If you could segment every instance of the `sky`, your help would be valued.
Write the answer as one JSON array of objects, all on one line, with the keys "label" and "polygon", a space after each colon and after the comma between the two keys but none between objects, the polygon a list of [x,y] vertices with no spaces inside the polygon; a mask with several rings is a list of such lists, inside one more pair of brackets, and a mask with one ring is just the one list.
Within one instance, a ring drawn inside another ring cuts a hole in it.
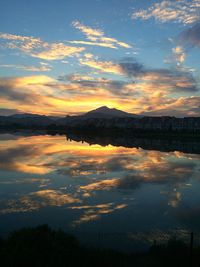
[{"label": "sky", "polygon": [[122,0],[42,0],[0,0],[0,115],[8,115],[16,113],[33,113],[60,116],[79,114],[105,105],[111,108],[117,108],[131,113],[155,116],[200,116],[200,0]]}]

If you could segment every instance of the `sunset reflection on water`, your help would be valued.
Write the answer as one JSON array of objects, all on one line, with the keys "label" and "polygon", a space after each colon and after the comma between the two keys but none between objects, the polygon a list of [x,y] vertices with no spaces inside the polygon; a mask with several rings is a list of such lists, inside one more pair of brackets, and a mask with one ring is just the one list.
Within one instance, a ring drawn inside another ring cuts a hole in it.
[{"label": "sunset reflection on water", "polygon": [[106,233],[129,233],[129,238],[131,237],[138,242],[143,242],[147,239],[151,241],[156,232],[167,235],[175,230],[180,232],[194,230],[199,232],[200,210],[199,180],[200,168],[200,155],[183,153],[178,151],[172,152],[162,152],[154,150],[144,150],[140,148],[128,148],[111,146],[90,145],[85,142],[78,142],[67,140],[65,136],[50,136],[46,135],[26,136],[1,134],[0,165],[0,232],[4,233],[21,227],[46,223],[54,227],[60,227],[67,231],[77,232]]}]

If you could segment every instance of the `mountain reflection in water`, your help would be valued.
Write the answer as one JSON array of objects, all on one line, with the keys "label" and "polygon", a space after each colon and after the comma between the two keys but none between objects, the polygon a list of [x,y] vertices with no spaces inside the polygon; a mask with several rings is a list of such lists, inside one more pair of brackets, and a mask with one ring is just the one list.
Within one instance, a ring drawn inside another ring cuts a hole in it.
[{"label": "mountain reflection in water", "polygon": [[173,136],[161,135],[154,135],[149,139],[148,134],[138,135],[135,136],[125,132],[118,132],[114,134],[110,134],[106,132],[98,133],[99,132],[92,133],[77,131],[75,132],[73,131],[66,134],[67,140],[73,140],[78,142],[83,141],[81,142],[86,142],[91,145],[98,144],[102,146],[112,145],[113,146],[121,146],[129,148],[141,148],[147,150],[156,150],[165,152],[178,151],[186,153],[193,153],[200,154],[200,143],[199,136],[189,136],[177,135]]},{"label": "mountain reflection in water", "polygon": [[28,136],[5,134],[0,135],[1,146],[0,151],[0,231],[2,235],[12,230],[25,226],[47,223],[53,227],[60,227],[65,230],[76,234],[84,240],[86,236],[89,243],[116,248],[125,247],[142,247],[155,239],[160,240],[164,239],[175,233],[180,237],[191,231],[200,232],[200,196],[199,192],[200,186],[199,180],[200,176],[200,158],[197,141],[189,142],[139,139],[130,140],[122,137],[100,137],[77,135],[71,133],[67,135],[67,141],[65,136],[50,136],[46,135]]}]

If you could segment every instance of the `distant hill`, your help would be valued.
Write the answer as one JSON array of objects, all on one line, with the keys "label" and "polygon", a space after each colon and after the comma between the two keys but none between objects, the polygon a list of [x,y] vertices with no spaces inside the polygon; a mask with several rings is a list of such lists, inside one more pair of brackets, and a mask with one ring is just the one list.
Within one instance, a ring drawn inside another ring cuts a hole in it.
[{"label": "distant hill", "polygon": [[109,108],[106,106],[102,106],[96,109],[95,109],[83,114],[75,116],[67,116],[64,118],[59,119],[57,122],[59,124],[67,124],[72,126],[73,125],[82,124],[91,119],[99,119],[104,120],[116,118],[141,118],[142,116],[129,113],[113,108]]},{"label": "distant hill", "polygon": [[49,125],[54,123],[58,118],[55,117],[42,115],[25,113],[24,114],[20,113],[22,114],[17,114],[6,116],[0,116],[0,126],[1,128],[12,127],[17,127],[15,128],[22,127],[26,128],[37,127],[45,127]]},{"label": "distant hill", "polygon": [[36,114],[28,113],[21,113],[17,114],[14,114],[9,116],[5,116],[8,118],[17,119],[34,119],[32,120],[36,119],[55,120],[59,119],[59,117],[53,116],[40,115]]},{"label": "distant hill", "polygon": [[120,117],[138,117],[138,115],[133,114],[129,113],[113,108],[108,108],[107,106],[103,106],[88,112],[83,115],[82,116],[82,117],[89,118],[103,118]]},{"label": "distant hill", "polygon": [[200,117],[194,117],[178,118],[166,116],[155,117],[143,116],[132,114],[114,108],[110,108],[103,106],[88,112],[84,114],[76,116],[67,116],[62,118],[58,117],[49,116],[33,114],[18,114],[7,116],[0,116],[0,130],[10,129],[14,130],[19,129],[45,129],[55,131],[65,131],[71,129],[76,129],[89,131],[114,130],[118,130],[131,131],[132,133],[151,132],[149,133],[156,132],[165,133],[167,132],[196,133],[200,134]]}]

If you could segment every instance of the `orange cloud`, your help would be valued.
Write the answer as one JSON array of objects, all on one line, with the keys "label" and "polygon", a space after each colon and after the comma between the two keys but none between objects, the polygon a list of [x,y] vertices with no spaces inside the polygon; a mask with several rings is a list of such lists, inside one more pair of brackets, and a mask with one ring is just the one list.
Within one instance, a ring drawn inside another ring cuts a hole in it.
[{"label": "orange cloud", "polygon": [[[127,190],[133,190],[144,183],[166,184],[172,188],[178,188],[184,185],[194,174],[196,178],[199,156],[190,154],[182,156],[176,152],[170,152],[166,153],[157,151],[151,151],[140,149],[109,146],[103,147],[99,145],[94,145],[90,146],[86,143],[77,142],[66,140],[65,136],[44,136],[21,137],[17,136],[14,140],[1,140],[0,163],[0,169],[30,174],[34,173],[40,175],[36,178],[29,180],[27,175],[27,180],[34,183],[38,182],[40,186],[49,186],[45,189],[41,189],[13,198],[2,203],[1,213],[18,212],[28,212],[49,206],[64,206],[69,209],[83,211],[79,219],[74,222],[74,224],[82,223],[97,219],[104,214],[108,214],[125,208],[129,204],[123,201],[118,203],[109,201],[92,205],[90,201],[94,194],[98,194],[100,190],[109,191],[120,189]],[[57,190],[48,187],[52,185],[51,177],[55,172],[59,175],[64,175],[72,178],[75,171],[77,177],[86,176],[88,179],[82,179],[81,185],[76,185],[70,193],[67,193],[66,188]],[[169,199],[168,204],[175,208],[181,201],[181,195],[171,190],[165,194]],[[52,173],[46,180],[42,175]],[[16,182],[18,183],[25,183],[24,178]],[[190,159],[186,165],[185,157]],[[43,181],[40,184],[41,177]]]},{"label": "orange cloud", "polygon": [[[57,115],[75,114],[77,110],[81,113],[98,107],[104,105],[114,108],[122,109],[128,112],[160,115],[165,114],[181,115],[198,115],[200,112],[198,106],[199,97],[173,97],[173,93],[181,93],[188,94],[197,91],[194,78],[183,73],[176,73],[166,70],[147,71],[140,76],[137,82],[133,83],[114,81],[102,78],[93,78],[87,75],[83,76],[77,74],[67,77],[67,82],[59,81],[44,75],[40,75],[9,78],[0,78],[0,86],[1,108],[18,109],[22,112]],[[98,62],[90,60],[85,60],[85,64],[87,64],[103,70],[109,73],[121,73],[121,66],[112,62]]]},{"label": "orange cloud", "polygon": [[103,214],[109,214],[114,212],[117,210],[119,210],[127,207],[127,204],[121,204],[107,203],[105,204],[99,204],[92,206],[76,206],[71,208],[74,209],[81,209],[85,210],[83,214],[80,218],[72,223],[75,225],[83,223],[87,223],[87,222],[96,220],[100,218]]},{"label": "orange cloud", "polygon": [[118,179],[106,179],[108,180],[104,180],[89,184],[89,185],[84,186],[80,186],[80,189],[85,190],[92,190],[90,191],[97,190],[108,190],[112,189],[112,188],[117,186],[119,182]]},{"label": "orange cloud", "polygon": [[29,212],[33,211],[49,206],[57,206],[57,207],[76,203],[80,203],[81,201],[80,199],[76,198],[69,194],[64,194],[60,191],[51,189],[45,189],[47,190],[42,190],[30,193],[27,195],[23,196],[16,200],[8,200],[7,205],[7,207],[1,210],[0,213],[4,213],[23,212]]}]

